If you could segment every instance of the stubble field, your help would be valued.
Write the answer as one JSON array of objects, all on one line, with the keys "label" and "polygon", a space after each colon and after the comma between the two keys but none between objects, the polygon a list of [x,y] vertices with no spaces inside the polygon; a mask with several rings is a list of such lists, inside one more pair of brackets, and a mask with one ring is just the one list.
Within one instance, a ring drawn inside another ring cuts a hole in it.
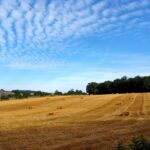
[{"label": "stubble field", "polygon": [[118,140],[122,140],[127,144],[132,136],[143,135],[150,140],[150,93],[146,93],[138,94],[133,93],[131,94],[113,94],[109,95],[89,96],[58,96],[54,97],[32,98],[27,99],[23,100],[18,100],[6,101],[0,102],[0,150],[113,150],[115,145]]}]

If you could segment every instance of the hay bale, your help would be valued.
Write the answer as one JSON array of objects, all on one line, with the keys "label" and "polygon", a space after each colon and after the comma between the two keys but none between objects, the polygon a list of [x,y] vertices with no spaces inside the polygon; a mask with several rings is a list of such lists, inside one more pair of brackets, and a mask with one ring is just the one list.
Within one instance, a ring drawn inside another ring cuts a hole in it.
[{"label": "hay bale", "polygon": [[62,109],[62,106],[58,106],[60,107],[57,107],[57,109]]},{"label": "hay bale", "polygon": [[129,116],[130,113],[128,112],[122,112],[122,113],[118,115],[120,116]]},{"label": "hay bale", "polygon": [[50,112],[52,113],[49,113],[46,115],[50,116],[54,115],[54,113]]},{"label": "hay bale", "polygon": [[28,109],[33,109],[33,107],[29,106]]},{"label": "hay bale", "polygon": [[118,104],[118,106],[122,104],[123,103],[116,103],[117,106]]}]

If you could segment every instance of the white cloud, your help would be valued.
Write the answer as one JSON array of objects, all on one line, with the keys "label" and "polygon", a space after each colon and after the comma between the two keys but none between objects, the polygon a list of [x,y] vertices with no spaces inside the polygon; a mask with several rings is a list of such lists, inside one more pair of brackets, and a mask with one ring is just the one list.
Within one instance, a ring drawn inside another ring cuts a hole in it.
[{"label": "white cloud", "polygon": [[[107,38],[113,34],[121,36],[126,32],[129,32],[133,29],[137,29],[141,27],[146,27],[150,25],[150,21],[145,21],[144,15],[148,16],[150,13],[149,8],[150,4],[150,0],[129,1],[125,2],[117,0],[114,2],[107,0],[96,1],[90,0],[71,0],[65,1],[57,0],[52,0],[48,2],[48,4],[46,0],[35,0],[37,1],[27,0],[24,1],[20,0],[14,0],[10,1],[8,0],[0,2],[0,13],[0,49],[3,50],[3,55],[5,55],[5,62],[7,63],[8,58],[13,60],[14,54],[11,52],[14,51],[15,53],[16,60],[22,57],[24,61],[23,64],[27,63],[34,64],[34,59],[30,59],[31,63],[27,58],[36,57],[40,64],[40,49],[45,50],[43,53],[43,59],[51,59],[51,55],[56,55],[67,47],[73,46],[74,39],[85,37],[94,34],[103,38]],[[10,60],[8,66],[14,66]],[[49,49],[50,54],[47,55],[47,49]],[[25,52],[27,56],[23,56]],[[67,45],[68,42],[71,45]],[[26,51],[32,51],[29,53]],[[69,52],[72,54],[74,52]],[[29,67],[31,65],[26,65]]]}]

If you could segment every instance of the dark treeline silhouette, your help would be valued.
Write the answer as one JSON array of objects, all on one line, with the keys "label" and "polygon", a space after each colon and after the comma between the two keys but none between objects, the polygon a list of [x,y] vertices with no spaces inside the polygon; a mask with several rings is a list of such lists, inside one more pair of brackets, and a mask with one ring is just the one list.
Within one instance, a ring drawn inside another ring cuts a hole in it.
[{"label": "dark treeline silhouette", "polygon": [[88,83],[87,87],[86,88],[87,93],[90,94],[103,94],[120,93],[129,93],[136,92],[134,93],[146,92],[150,92],[150,76],[145,76],[143,77],[137,76],[133,78],[128,78],[125,76],[120,79],[116,79],[113,81],[106,81],[102,83],[98,83],[94,82]]},{"label": "dark treeline silhouette", "polygon": [[51,93],[39,91],[35,91],[25,90],[12,90],[13,94],[12,97],[17,99],[26,98],[34,96],[38,96],[39,97],[51,95]]},{"label": "dark treeline silhouette", "polygon": [[61,92],[57,90],[55,91],[53,95],[86,95],[86,93],[81,90],[76,90],[72,89],[68,91],[63,93],[64,92]]},{"label": "dark treeline silhouette", "polygon": [[21,99],[31,97],[35,97],[50,96],[51,94],[51,93],[39,91],[24,90],[18,90],[6,91],[2,89],[0,92],[0,100],[4,100],[15,99]]},{"label": "dark treeline silhouette", "polygon": [[80,90],[76,90],[72,89],[68,91],[63,93],[63,92],[57,90],[53,93],[51,93],[39,91],[23,90],[18,90],[6,91],[2,89],[0,91],[0,100],[4,100],[15,99],[22,99],[32,97],[36,97],[51,96],[55,96],[70,95],[85,95],[86,93]]}]

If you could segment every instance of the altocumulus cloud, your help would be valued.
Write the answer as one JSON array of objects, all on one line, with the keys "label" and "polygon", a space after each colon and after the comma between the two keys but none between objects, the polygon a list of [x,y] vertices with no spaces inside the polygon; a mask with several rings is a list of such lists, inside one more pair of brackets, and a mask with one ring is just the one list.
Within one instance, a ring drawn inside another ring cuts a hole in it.
[{"label": "altocumulus cloud", "polygon": [[42,69],[60,67],[71,64],[67,60],[63,60],[60,56],[63,54],[75,55],[72,51],[69,51],[69,48],[74,45],[73,43],[77,40],[89,36],[96,35],[103,39],[113,35],[117,36],[117,35],[121,36],[127,32],[144,27],[149,29],[150,25],[150,0],[113,0],[99,0],[101,1],[93,0],[1,0],[0,3],[0,62],[4,65],[13,68],[29,69],[44,68]]}]

